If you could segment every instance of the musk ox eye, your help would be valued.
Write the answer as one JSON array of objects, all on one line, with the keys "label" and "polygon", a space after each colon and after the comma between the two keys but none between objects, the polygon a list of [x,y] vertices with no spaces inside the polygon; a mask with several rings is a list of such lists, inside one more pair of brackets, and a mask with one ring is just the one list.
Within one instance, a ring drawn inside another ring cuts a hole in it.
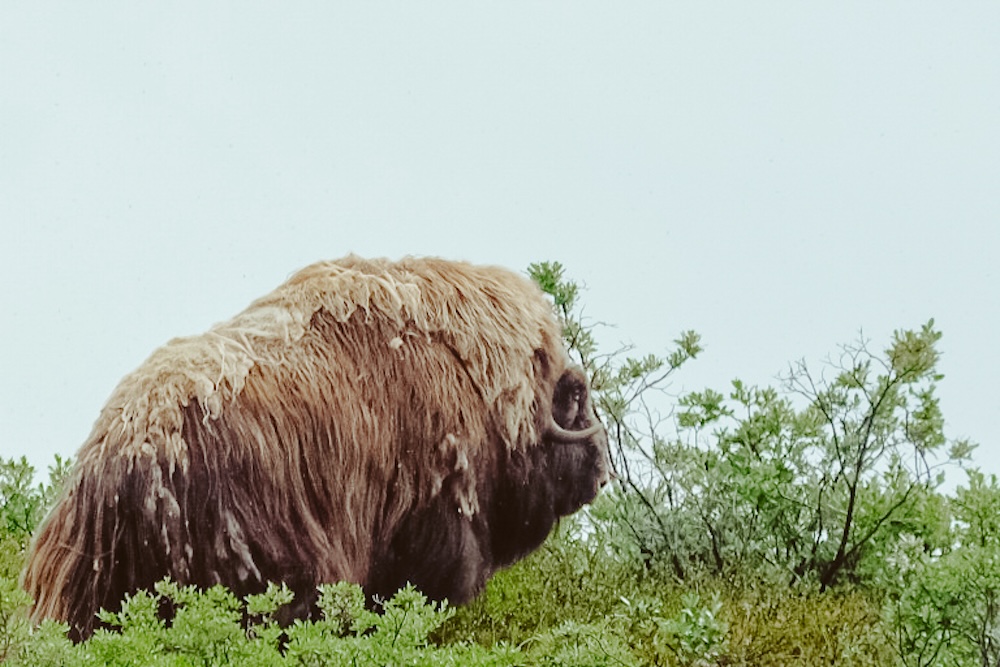
[{"label": "musk ox eye", "polygon": [[570,443],[587,441],[604,428],[597,420],[589,403],[586,378],[582,370],[576,367],[570,367],[563,372],[553,392],[551,417],[547,434],[552,441]]},{"label": "musk ox eye", "polygon": [[571,367],[564,372],[557,383],[553,393],[552,406],[553,417],[558,425],[564,428],[571,429],[583,414],[587,396],[586,381],[579,369]]}]

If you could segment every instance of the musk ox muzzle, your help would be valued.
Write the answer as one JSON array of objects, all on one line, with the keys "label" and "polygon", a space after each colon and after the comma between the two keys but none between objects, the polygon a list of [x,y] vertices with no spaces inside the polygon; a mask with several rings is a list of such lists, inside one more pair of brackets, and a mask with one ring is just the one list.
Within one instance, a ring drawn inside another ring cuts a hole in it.
[{"label": "musk ox muzzle", "polygon": [[79,452],[72,473],[31,546],[23,583],[35,600],[34,617],[67,621],[76,640],[91,635],[99,608],[117,610],[125,594],[148,588],[167,575],[184,585],[226,585],[239,595],[261,592],[270,581],[287,583],[299,601],[292,615],[308,616],[318,584],[339,581],[360,583],[369,595],[386,597],[411,582],[432,598],[462,603],[479,593],[492,573],[539,547],[557,520],[591,501],[609,476],[607,436],[594,411],[585,374],[569,362],[550,303],[533,283],[510,271],[436,259],[367,260],[352,256],[307,267],[238,315],[201,335],[171,340],[117,386]]}]

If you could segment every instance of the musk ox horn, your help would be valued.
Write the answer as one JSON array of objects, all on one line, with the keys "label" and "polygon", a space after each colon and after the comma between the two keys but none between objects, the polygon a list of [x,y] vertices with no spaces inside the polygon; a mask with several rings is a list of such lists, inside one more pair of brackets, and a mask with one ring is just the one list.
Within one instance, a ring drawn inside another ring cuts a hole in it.
[{"label": "musk ox horn", "polygon": [[585,429],[577,431],[568,430],[560,426],[553,417],[550,416],[546,428],[545,435],[555,442],[567,444],[579,443],[593,437],[604,429],[602,423],[597,423]]}]

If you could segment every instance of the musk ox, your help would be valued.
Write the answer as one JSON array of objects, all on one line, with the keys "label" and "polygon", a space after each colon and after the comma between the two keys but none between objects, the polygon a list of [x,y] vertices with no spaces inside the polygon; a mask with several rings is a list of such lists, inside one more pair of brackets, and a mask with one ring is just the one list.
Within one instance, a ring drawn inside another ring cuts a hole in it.
[{"label": "musk ox", "polygon": [[491,574],[538,548],[557,520],[591,501],[610,474],[606,433],[592,409],[585,375],[569,361],[550,304],[530,281],[510,271],[436,259],[367,260],[352,256],[309,266],[238,315],[201,335],[171,340],[119,384],[102,411],[57,502],[33,542],[23,583],[35,600],[34,617],[68,621],[74,639],[87,638],[96,627],[98,608],[118,609],[124,594],[148,588],[167,575],[181,583],[206,587],[221,583],[241,595],[262,591],[268,582],[284,582],[297,594],[291,617],[313,613],[317,584],[338,581],[358,582],[369,595],[387,597],[409,581],[433,599],[463,603],[478,594]]}]

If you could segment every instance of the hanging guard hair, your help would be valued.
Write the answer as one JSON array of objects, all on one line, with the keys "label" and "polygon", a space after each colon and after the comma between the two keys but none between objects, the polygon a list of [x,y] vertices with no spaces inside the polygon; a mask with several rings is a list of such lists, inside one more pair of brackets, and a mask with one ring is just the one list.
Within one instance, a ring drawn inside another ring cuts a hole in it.
[{"label": "hanging guard hair", "polygon": [[[490,574],[536,548],[558,518],[591,501],[609,474],[606,433],[594,414],[579,370],[570,366],[550,304],[532,282],[508,270],[430,258],[407,258],[397,262],[348,257],[307,267],[236,316],[201,335],[171,340],[119,383],[80,450],[61,495],[33,541],[23,582],[35,601],[33,616],[69,622],[73,639],[87,638],[97,626],[97,609],[117,610],[125,594],[150,587],[166,575],[183,584],[228,586],[238,595],[261,592],[271,580],[288,584],[297,595],[290,617],[310,616],[318,583],[344,580],[361,584],[369,594],[387,596],[409,581],[432,597],[462,603],[480,592]],[[555,390],[563,377],[574,378],[572,400]],[[557,424],[552,412],[577,415],[572,424]]]}]

